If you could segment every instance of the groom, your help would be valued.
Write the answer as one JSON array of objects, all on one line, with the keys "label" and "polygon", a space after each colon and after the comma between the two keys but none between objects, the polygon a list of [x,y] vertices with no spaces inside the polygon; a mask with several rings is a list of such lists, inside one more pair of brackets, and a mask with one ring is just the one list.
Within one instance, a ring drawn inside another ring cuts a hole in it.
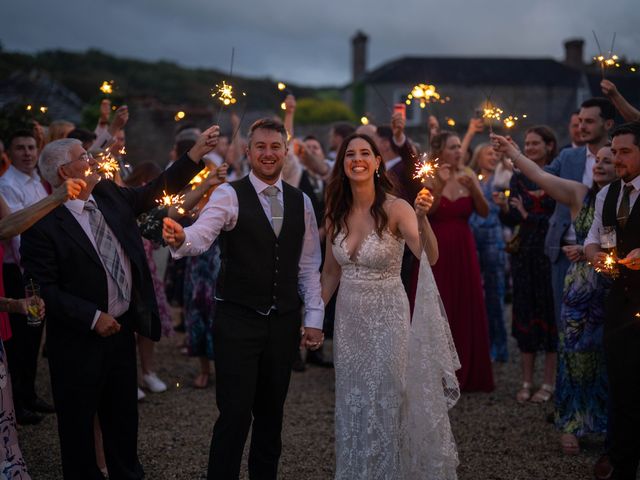
[{"label": "groom", "polygon": [[283,182],[280,176],[287,153],[287,133],[281,122],[262,118],[250,127],[247,151],[251,172],[247,177],[220,187],[214,192],[195,223],[186,229],[170,219],[165,219],[163,235],[175,258],[203,253],[220,236],[222,266],[218,277],[216,318],[214,324],[214,342],[216,377],[216,399],[220,414],[214,428],[209,460],[208,479],[238,479],[243,450],[253,419],[253,426],[249,460],[250,479],[276,479],[280,454],[283,411],[301,324],[301,305],[304,301],[304,332],[300,346],[316,350],[323,342],[322,327],[324,311],[319,284],[320,247],[315,217],[310,199],[300,191]]}]

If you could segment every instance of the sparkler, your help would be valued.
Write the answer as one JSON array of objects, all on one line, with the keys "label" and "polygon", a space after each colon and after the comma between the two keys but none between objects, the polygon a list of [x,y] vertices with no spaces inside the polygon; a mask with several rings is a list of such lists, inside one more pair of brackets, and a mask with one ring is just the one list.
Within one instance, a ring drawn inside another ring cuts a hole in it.
[{"label": "sparkler", "polygon": [[26,111],[31,111],[33,107],[32,106],[31,104],[30,104],[26,106]]},{"label": "sparkler", "polygon": [[119,162],[114,158],[110,150],[106,148],[105,152],[100,152],[97,156],[95,165],[88,167],[85,171],[85,178],[95,173],[104,179],[113,179],[116,173],[119,172],[120,168]]},{"label": "sparkler", "polygon": [[231,84],[227,84],[223,79],[222,85],[216,85],[216,90],[213,90],[211,96],[218,99],[222,104],[222,105],[227,106],[231,104],[235,104],[237,100],[233,95],[233,87]]},{"label": "sparkler", "polygon": [[174,119],[177,122],[185,118],[186,115],[184,111],[179,111],[175,114]]},{"label": "sparkler", "polygon": [[431,162],[427,160],[427,155],[423,154],[420,160],[416,163],[415,168],[415,172],[412,179],[419,179],[423,183],[428,179],[434,177],[438,168],[438,160],[437,158]]},{"label": "sparkler", "polygon": [[449,117],[446,117],[446,121],[447,125],[451,127],[455,127],[456,123],[454,119]]},{"label": "sparkler", "polygon": [[279,91],[283,91],[287,88],[286,84],[282,82],[278,82],[277,87]]},{"label": "sparkler", "polygon": [[162,198],[156,199],[156,203],[161,207],[169,208],[172,207],[176,207],[179,214],[183,215],[186,212],[182,206],[184,201],[184,195],[169,195],[163,189],[163,193]]},{"label": "sparkler", "polygon": [[40,106],[40,108],[39,109],[42,114],[44,114],[48,111],[48,107],[44,106]]},{"label": "sparkler", "polygon": [[[513,128],[520,119],[520,117],[516,116],[510,115],[503,120],[503,124],[505,128],[509,129]],[[523,119],[527,118],[527,114],[523,114],[521,118]]]},{"label": "sparkler", "polygon": [[201,184],[207,176],[210,170],[206,167],[193,177],[189,183],[192,187],[192,191],[193,190],[198,187],[197,186]]},{"label": "sparkler", "polygon": [[370,122],[367,116],[362,116],[360,120],[362,125],[369,125]]},{"label": "sparkler", "polygon": [[599,55],[594,57],[593,56],[593,60],[599,62],[601,67],[602,79],[605,79],[605,72],[606,68],[610,68],[614,67],[619,68],[620,66],[619,59],[618,55],[614,54],[613,50],[615,43],[616,37],[616,33],[614,32],[612,40],[611,47],[607,55],[603,54],[600,44],[595,31],[592,31],[597,46],[599,51]]},{"label": "sparkler", "polygon": [[482,110],[482,118],[488,119],[489,128],[491,133],[493,133],[492,126],[494,120],[500,121],[502,117],[503,110],[496,106],[492,104],[487,100]]},{"label": "sparkler", "polygon": [[425,108],[428,103],[445,103],[450,100],[450,97],[441,97],[441,94],[437,90],[435,85],[421,83],[416,85],[412,88],[411,93],[407,95],[406,104],[409,105],[415,100],[419,102],[421,108]]},{"label": "sparkler", "polygon": [[108,95],[113,93],[114,86],[114,82],[115,81],[112,80],[108,81],[103,81],[102,85],[98,88],[103,94]]},{"label": "sparkler", "polygon": [[614,255],[610,254],[606,254],[604,262],[604,265],[602,269],[596,268],[597,273],[604,272],[614,279],[618,277],[619,271],[617,265],[617,261]]}]

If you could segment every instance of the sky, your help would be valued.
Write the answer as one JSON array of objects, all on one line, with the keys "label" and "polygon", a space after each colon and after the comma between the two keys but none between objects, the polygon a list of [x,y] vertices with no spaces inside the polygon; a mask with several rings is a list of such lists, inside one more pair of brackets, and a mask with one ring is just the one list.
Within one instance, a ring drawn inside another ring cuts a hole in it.
[{"label": "sky", "polygon": [[0,41],[5,50],[31,53],[48,49],[79,51],[96,48],[117,56],[155,61],[167,60],[189,67],[205,67],[227,71],[230,65],[231,49],[235,49],[233,72],[252,77],[270,77],[274,80],[312,86],[343,85],[351,80],[351,38],[359,29],[369,36],[367,66],[370,70],[388,61],[404,56],[480,56],[564,58],[563,42],[570,37],[585,39],[585,61],[599,52],[592,31],[596,32],[603,50],[608,51],[615,32],[615,53],[640,62],[640,29],[636,28],[639,17],[636,0],[611,0],[606,4],[601,0],[452,0],[436,2],[429,0],[272,0],[238,0],[223,2],[211,0],[64,0],[57,2],[42,0],[4,0],[0,15]]}]

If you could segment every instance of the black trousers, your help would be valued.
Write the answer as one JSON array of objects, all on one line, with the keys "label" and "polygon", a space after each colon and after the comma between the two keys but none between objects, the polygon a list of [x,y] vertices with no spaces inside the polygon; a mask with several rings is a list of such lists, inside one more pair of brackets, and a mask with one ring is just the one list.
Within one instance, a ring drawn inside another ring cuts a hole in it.
[{"label": "black trousers", "polygon": [[[20,411],[36,399],[35,385],[38,356],[42,339],[43,324],[37,327],[28,326],[26,322],[26,316],[18,314],[10,314],[9,316],[12,333],[12,338],[4,343],[11,375],[12,386],[14,394],[14,406],[19,415]],[[24,298],[24,283],[22,274],[19,267],[14,264],[3,264],[3,278],[6,298]]]},{"label": "black trousers", "polygon": [[[76,338],[66,338],[61,342],[51,336],[48,343],[49,360],[60,441],[64,480],[102,480],[103,477],[96,464],[94,437],[94,418],[97,412],[102,432],[105,456],[110,480],[137,480],[145,477],[137,453],[138,418],[136,348],[134,333],[124,325],[120,332],[106,338],[102,338],[93,333]],[[83,341],[83,345],[77,345],[78,341]]]},{"label": "black trousers", "polygon": [[276,479],[282,444],[281,439],[283,408],[288,390],[293,359],[298,346],[301,318],[298,310],[282,315],[275,312],[265,316],[241,306],[225,302],[218,302],[214,331],[214,341],[216,380],[216,397],[219,415],[214,427],[209,459],[208,480],[238,480],[243,449],[251,426],[252,434],[249,456],[249,476],[251,480]]},{"label": "black trousers", "polygon": [[635,315],[640,309],[640,298],[631,299],[622,292],[622,288],[614,286],[607,299],[604,338],[604,342],[610,393],[612,423],[610,456],[614,471],[613,478],[617,480],[635,480],[640,459],[640,321]]}]

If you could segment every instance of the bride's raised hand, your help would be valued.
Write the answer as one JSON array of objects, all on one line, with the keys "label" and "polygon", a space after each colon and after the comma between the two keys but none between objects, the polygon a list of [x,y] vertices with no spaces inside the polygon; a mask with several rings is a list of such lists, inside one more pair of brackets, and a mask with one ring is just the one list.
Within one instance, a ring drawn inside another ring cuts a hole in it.
[{"label": "bride's raised hand", "polygon": [[434,200],[433,196],[427,188],[423,188],[418,194],[414,203],[415,212],[418,217],[422,217],[426,216],[429,212],[433,204]]}]

